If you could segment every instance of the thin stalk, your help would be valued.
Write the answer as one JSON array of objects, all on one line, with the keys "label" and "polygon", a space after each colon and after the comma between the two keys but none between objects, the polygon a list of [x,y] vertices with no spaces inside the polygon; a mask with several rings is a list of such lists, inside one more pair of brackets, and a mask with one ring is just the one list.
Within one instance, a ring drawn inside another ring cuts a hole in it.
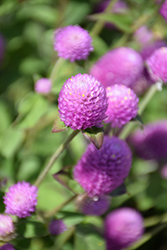
[{"label": "thin stalk", "polygon": [[[157,84],[155,84],[150,87],[150,88],[147,92],[145,96],[139,105],[139,114],[141,115],[144,111],[148,104],[155,94],[157,92],[158,88]],[[119,137],[124,140],[127,138],[131,131],[135,128],[136,124],[137,123],[131,122],[127,124],[126,124],[122,131],[120,133]]]},{"label": "thin stalk", "polygon": [[54,81],[54,80],[58,71],[60,68],[60,67],[62,64],[64,60],[63,58],[59,57],[55,64],[53,68],[50,76],[50,79],[53,85]]},{"label": "thin stalk", "polygon": [[68,145],[72,140],[80,131],[78,130],[74,130],[68,137],[59,147],[54,154],[53,154],[48,163],[44,169],[40,174],[34,184],[35,186],[39,187],[39,186],[51,168],[53,164],[54,164],[57,159],[61,154],[67,147]]},{"label": "thin stalk", "polygon": [[58,212],[65,206],[72,201],[79,195],[77,194],[76,194],[70,198],[66,201],[52,210],[45,213],[44,216],[46,218],[48,218],[54,215]]},{"label": "thin stalk", "polygon": [[[100,20],[96,22],[92,29],[90,33],[92,36],[98,35],[102,30],[105,24],[105,21]],[[118,0],[114,0],[110,1],[110,2],[104,11],[104,13],[106,13],[110,12],[114,5]]]}]

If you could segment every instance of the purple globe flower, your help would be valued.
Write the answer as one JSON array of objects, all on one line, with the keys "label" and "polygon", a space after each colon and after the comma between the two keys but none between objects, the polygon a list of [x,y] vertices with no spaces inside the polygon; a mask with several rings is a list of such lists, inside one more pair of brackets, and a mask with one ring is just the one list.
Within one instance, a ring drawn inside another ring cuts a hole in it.
[{"label": "purple globe flower", "polygon": [[111,197],[106,195],[104,195],[97,197],[92,198],[84,195],[80,195],[76,201],[78,209],[81,213],[88,215],[92,215],[99,216],[103,215],[108,210],[111,203]]},{"label": "purple globe flower", "polygon": [[38,93],[44,94],[48,94],[50,92],[52,85],[51,81],[49,81],[51,80],[46,78],[42,78],[38,80],[35,85],[35,91]]},{"label": "purple globe flower", "polygon": [[62,233],[67,230],[67,228],[63,221],[61,220],[59,220],[55,219],[51,221],[49,225],[49,230],[50,234],[54,235],[58,235]]},{"label": "purple globe flower", "polygon": [[123,183],[125,178],[127,177],[131,168],[132,156],[131,152],[126,142],[116,137],[111,138],[106,136],[104,140],[102,148],[99,150],[95,148],[93,144],[90,144],[87,148],[86,152],[84,153],[79,161],[75,167],[74,172],[74,178],[83,188],[87,192],[90,197],[98,196],[109,193],[115,189]]},{"label": "purple globe flower", "polygon": [[145,66],[142,74],[136,82],[131,85],[133,86],[129,86],[135,93],[138,97],[139,96],[146,92],[151,86],[154,82],[152,81],[146,68]]},{"label": "purple globe flower", "polygon": [[150,44],[150,43],[153,39],[153,32],[150,30],[149,30],[147,26],[141,26],[140,28],[135,31],[134,36],[138,43],[143,46]]},{"label": "purple globe flower", "polygon": [[68,26],[63,28],[59,28],[59,29],[55,31],[54,44],[54,50],[58,51],[58,56],[64,58],[64,59],[68,59],[72,62],[76,60],[88,59],[87,58],[88,56],[91,51],[93,51],[92,40],[92,39],[87,30],[85,30],[79,26],[74,26],[70,25]]},{"label": "purple globe flower", "polygon": [[116,84],[120,84],[123,85],[128,86],[134,83],[138,78],[141,74],[143,70],[143,61],[139,53],[136,51],[130,48],[126,47],[121,47],[116,49],[115,49],[108,52],[103,56],[94,64],[90,70],[90,74],[92,75],[100,81],[106,87]]},{"label": "purple globe flower", "polygon": [[34,186],[29,183],[22,181],[24,182],[19,182],[16,184],[15,184],[9,188],[9,192],[6,193],[6,196],[4,196],[4,203],[6,206],[5,213],[18,216],[19,218],[23,218],[29,216],[31,216],[31,213],[35,211],[35,208],[37,204],[37,191],[38,191],[37,187]]},{"label": "purple globe flower", "polygon": [[7,215],[0,214],[0,240],[5,240],[6,237],[6,239],[8,238],[12,238],[12,234],[13,235],[15,230],[13,222],[11,217]]},{"label": "purple globe flower", "polygon": [[12,245],[9,243],[5,244],[4,245],[0,247],[0,250],[15,250],[13,246],[14,245]]},{"label": "purple globe flower", "polygon": [[140,52],[140,54],[143,59],[144,60],[148,59],[154,52],[156,50],[159,48],[164,47],[162,46],[166,46],[166,43],[162,40],[159,40],[155,41],[150,44],[144,46],[144,47]]},{"label": "purple globe flower", "polygon": [[123,85],[114,85],[106,88],[107,95],[109,102],[108,108],[106,112],[107,117],[105,121],[106,123],[110,123],[111,122],[112,127],[121,127],[125,124],[129,122],[132,118],[136,117],[136,116],[138,112],[138,102],[139,100],[135,93],[129,88]]},{"label": "purple globe flower", "polygon": [[138,130],[137,130],[129,137],[129,141],[130,143],[133,147],[137,155],[142,158],[148,160],[154,159],[160,161],[167,160],[167,146],[166,148],[167,142],[167,120],[163,120],[148,124],[144,127],[144,131]]},{"label": "purple globe flower", "polygon": [[92,76],[85,74],[79,74],[73,77],[72,77],[65,82],[60,92],[58,100],[58,106],[60,115],[60,119],[64,122],[66,126],[70,127],[74,130],[78,130],[82,129],[84,130],[93,126],[100,127],[102,122],[106,117],[105,113],[108,105],[105,88]]},{"label": "purple globe flower", "polygon": [[167,62],[167,47],[164,47],[157,49],[146,61],[151,78],[155,81],[164,81],[162,82],[167,83],[167,66],[166,68]]},{"label": "purple globe flower", "polygon": [[129,246],[136,241],[140,239],[143,233],[144,229],[143,219],[141,215],[135,210],[130,208],[121,208],[112,212],[106,217],[105,222],[105,235],[107,246],[107,250],[121,250]]},{"label": "purple globe flower", "polygon": [[160,13],[164,18],[167,22],[167,0],[165,0],[162,5],[160,9]]}]

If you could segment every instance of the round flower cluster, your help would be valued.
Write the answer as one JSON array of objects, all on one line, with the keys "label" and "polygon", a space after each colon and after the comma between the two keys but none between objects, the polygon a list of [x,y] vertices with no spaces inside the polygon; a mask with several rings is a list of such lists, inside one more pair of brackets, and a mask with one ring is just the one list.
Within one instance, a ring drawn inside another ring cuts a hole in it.
[{"label": "round flower cluster", "polygon": [[112,127],[121,127],[125,124],[129,122],[132,118],[136,117],[136,116],[138,112],[138,102],[139,100],[135,93],[129,88],[123,85],[114,85],[106,88],[107,95],[109,104],[106,113],[107,117],[105,121],[106,123],[110,123],[111,122]]},{"label": "round flower cluster", "polygon": [[106,195],[104,195],[97,197],[92,198],[87,196],[85,198],[85,193],[84,195],[80,195],[77,200],[77,206],[79,211],[84,214],[89,215],[100,216],[104,214],[109,208],[111,201],[111,197]]},{"label": "round flower cluster", "polygon": [[51,221],[49,225],[49,230],[50,234],[54,235],[58,235],[62,233],[67,230],[67,228],[63,221],[61,220],[59,220],[55,219]]},{"label": "round flower cluster", "polygon": [[19,182],[10,187],[9,190],[4,197],[4,204],[6,205],[5,212],[5,213],[18,216],[19,218],[23,218],[29,216],[31,216],[31,213],[35,211],[35,208],[37,204],[37,191],[38,191],[37,187],[34,186],[29,183],[22,181],[24,182]]},{"label": "round flower cluster", "polygon": [[90,197],[99,196],[104,194],[109,193],[115,189],[123,183],[125,178],[127,177],[131,168],[132,156],[131,152],[126,142],[115,137],[109,138],[111,137],[106,136],[103,143],[102,148],[99,150],[95,148],[93,144],[90,144],[87,148],[86,152],[84,153],[79,161],[75,167],[74,172],[74,178],[83,188],[87,192]]},{"label": "round flower cluster", "polygon": [[148,124],[144,127],[144,131],[141,131],[140,129],[136,131],[130,136],[129,141],[130,143],[133,147],[138,156],[144,159],[149,160],[154,159],[159,161],[167,159],[167,146],[166,148],[167,142],[167,122],[166,120],[162,120],[160,121]]},{"label": "round flower cluster", "polygon": [[167,66],[166,68],[167,62],[167,47],[164,47],[157,49],[146,61],[151,78],[155,81],[161,81],[165,83],[167,83]]},{"label": "round flower cluster", "polygon": [[143,69],[143,61],[139,53],[131,48],[125,47],[121,47],[116,49],[115,49],[108,52],[103,56],[94,64],[90,70],[90,74],[94,76],[96,78],[106,87],[116,84],[120,84],[124,85],[129,86],[135,82],[141,74]]},{"label": "round flower cluster", "polygon": [[11,217],[7,215],[0,214],[0,240],[3,240],[3,238],[7,237],[13,234],[15,230],[13,222]]},{"label": "round flower cluster", "polygon": [[58,56],[64,58],[64,59],[68,59],[72,62],[76,60],[79,60],[86,59],[91,51],[93,51],[92,40],[92,39],[88,32],[79,26],[74,26],[70,25],[68,26],[63,28],[59,28],[59,29],[55,31],[54,44],[54,49],[58,52]]},{"label": "round flower cluster", "polygon": [[35,85],[35,91],[38,93],[44,94],[48,94],[50,92],[52,85],[51,81],[49,81],[51,80],[46,78],[42,78],[38,80]]},{"label": "round flower cluster", "polygon": [[147,26],[141,26],[140,28],[135,31],[134,36],[137,41],[140,45],[144,46],[148,44],[150,44],[151,40],[152,42],[153,36],[153,32],[150,30],[149,30]]},{"label": "round flower cluster", "polygon": [[143,233],[144,229],[143,219],[141,215],[135,210],[130,208],[121,208],[112,212],[106,217],[105,222],[105,235],[107,246],[107,250],[121,250],[129,246],[136,241],[139,240]]},{"label": "round flower cluster", "polygon": [[94,126],[101,127],[101,123],[106,117],[105,113],[108,105],[105,88],[92,76],[85,74],[79,74],[73,77],[72,77],[65,82],[60,92],[58,100],[58,106],[60,115],[60,119],[64,122],[66,126],[70,127],[74,130],[86,129]]},{"label": "round flower cluster", "polygon": [[155,41],[150,44],[144,46],[144,47],[140,52],[140,54],[144,61],[148,59],[154,52],[156,50],[167,45],[166,44],[163,40],[158,40],[156,41]]}]

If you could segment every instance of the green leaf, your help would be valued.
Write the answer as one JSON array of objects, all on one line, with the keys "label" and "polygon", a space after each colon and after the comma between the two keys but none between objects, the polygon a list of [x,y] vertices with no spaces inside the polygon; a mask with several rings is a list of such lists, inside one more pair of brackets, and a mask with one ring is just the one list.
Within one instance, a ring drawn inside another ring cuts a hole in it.
[{"label": "green leaf", "polygon": [[11,127],[9,127],[9,128],[5,130],[1,138],[0,139],[0,151],[3,156],[7,158],[8,158],[12,157],[21,145],[23,143],[24,137],[24,132]]},{"label": "green leaf", "polygon": [[56,117],[56,118],[53,125],[52,132],[53,133],[55,133],[63,131],[67,129],[69,127],[65,126],[64,122],[61,121],[60,116],[58,111]]},{"label": "green leaf", "polygon": [[104,131],[103,128],[99,128],[94,127],[90,128],[89,128],[85,130],[82,130],[83,135],[91,142],[95,145],[96,148],[99,149],[102,147],[104,135]]},{"label": "green leaf", "polygon": [[91,224],[81,224],[76,226],[75,240],[74,245],[75,243],[75,248],[73,249],[78,250],[78,249],[82,250],[86,250],[84,249],[91,250],[104,250],[106,249],[105,244],[104,238],[99,234]]},{"label": "green leaf", "polygon": [[132,23],[133,20],[132,19],[129,15],[121,14],[102,13],[97,13],[99,14],[94,14],[89,16],[89,18],[92,20],[96,20],[94,21],[100,20],[106,22],[112,23],[113,24],[118,28],[124,32],[130,33],[131,31],[131,27],[130,27]]},{"label": "green leaf", "polygon": [[143,128],[144,123],[143,122],[141,115],[137,114],[137,116],[131,119],[131,121],[135,121]]},{"label": "green leaf", "polygon": [[48,232],[46,226],[41,222],[35,219],[31,218],[25,218],[27,219],[22,219],[18,222],[16,227],[17,231],[16,231],[18,235],[18,238],[31,238],[42,237],[48,235]]}]

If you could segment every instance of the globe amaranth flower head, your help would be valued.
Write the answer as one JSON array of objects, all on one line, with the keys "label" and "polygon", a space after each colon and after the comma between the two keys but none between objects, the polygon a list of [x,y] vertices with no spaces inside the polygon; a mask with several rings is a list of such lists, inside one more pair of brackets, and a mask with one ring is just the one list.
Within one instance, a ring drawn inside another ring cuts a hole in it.
[{"label": "globe amaranth flower head", "polygon": [[15,228],[14,229],[14,224],[11,217],[7,215],[0,214],[0,240],[4,241],[12,239],[14,234]]},{"label": "globe amaranth flower head", "polygon": [[51,80],[47,78],[42,78],[38,80],[35,85],[35,91],[38,93],[44,94],[48,94],[50,92],[52,85]]},{"label": "globe amaranth flower head", "polygon": [[142,72],[143,68],[143,61],[139,53],[131,48],[125,47],[121,47],[115,49],[108,52],[104,55],[92,66],[90,70],[90,74],[92,75],[100,81],[106,87],[116,84],[120,84],[128,86],[132,84],[139,77]]},{"label": "globe amaranth flower head", "polygon": [[27,182],[23,181],[24,182],[19,182],[10,187],[9,190],[4,197],[5,211],[5,213],[18,216],[20,218],[24,218],[28,216],[31,216],[31,213],[35,211],[35,208],[37,204],[37,191],[38,191],[37,187],[34,186]]},{"label": "globe amaranth flower head", "polygon": [[146,160],[150,160],[153,159],[158,161],[162,161],[167,160],[167,146],[166,148],[167,142],[167,120],[162,120],[148,124],[145,126],[143,131],[139,129],[134,132],[128,139],[130,143],[133,147],[137,155],[142,158]]},{"label": "globe amaranth flower head", "polygon": [[114,85],[106,88],[107,95],[109,104],[106,113],[107,117],[105,121],[106,123],[110,123],[111,122],[112,127],[116,127],[120,128],[121,127],[125,124],[129,122],[132,118],[136,117],[136,116],[138,112],[138,102],[139,100],[135,93],[129,88],[123,85]]},{"label": "globe amaranth flower head", "polygon": [[150,30],[149,30],[147,26],[141,26],[140,28],[135,31],[134,36],[134,37],[141,46],[144,46],[150,44],[150,43],[153,39],[153,32]]},{"label": "globe amaranth flower head", "polygon": [[167,83],[167,66],[166,68],[167,62],[167,47],[162,47],[158,49],[147,59],[146,63],[148,67],[149,72],[151,77],[154,81],[161,81],[165,83]]},{"label": "globe amaranth flower head", "polygon": [[64,220],[58,219],[54,219],[50,222],[49,226],[49,230],[50,234],[54,235],[58,235],[66,231],[67,229],[67,228],[64,222],[62,221]]},{"label": "globe amaranth flower head", "polygon": [[15,250],[15,249],[12,244],[8,243],[6,244],[4,244],[4,245],[0,247],[0,250]]},{"label": "globe amaranth flower head", "polygon": [[74,25],[76,26],[69,25],[69,26],[63,28],[59,28],[59,29],[55,31],[54,44],[54,50],[58,51],[58,56],[64,58],[64,59],[68,59],[72,62],[76,60],[80,60],[87,59],[88,56],[91,51],[93,51],[92,40],[92,39],[87,30],[85,30],[79,26]]},{"label": "globe amaranth flower head", "polygon": [[102,122],[106,117],[105,113],[107,109],[108,104],[105,89],[101,83],[97,81],[94,77],[86,74],[79,74],[73,77],[72,77],[65,82],[60,92],[58,100],[58,106],[60,115],[60,119],[64,122],[66,126],[70,127],[74,130],[78,130],[82,129],[84,130],[93,126],[100,127]]},{"label": "globe amaranth flower head", "polygon": [[102,196],[92,198],[87,196],[88,195],[82,194],[77,198],[76,203],[77,207],[80,212],[87,215],[101,216],[102,215],[108,210],[111,203],[111,197],[106,195],[100,195]]},{"label": "globe amaranth flower head", "polygon": [[129,246],[136,241],[139,240],[142,235],[144,230],[144,226],[143,219],[139,212],[133,209],[124,207],[116,210],[112,212],[106,217],[105,222],[105,235],[107,246],[107,250],[121,250]]},{"label": "globe amaranth flower head", "polygon": [[167,0],[165,0],[162,5],[160,9],[160,13],[164,18],[167,22]]},{"label": "globe amaranth flower head", "polygon": [[166,46],[166,45],[165,41],[161,40],[156,40],[149,44],[144,46],[142,50],[141,49],[140,54],[144,61],[148,59],[155,51],[156,50],[159,48]]},{"label": "globe amaranth flower head", "polygon": [[92,143],[87,148],[86,152],[84,153],[79,161],[75,167],[74,172],[74,178],[83,188],[87,192],[90,197],[98,196],[109,193],[115,189],[123,183],[125,178],[127,177],[131,168],[132,156],[131,152],[126,142],[113,136],[112,138],[105,136],[103,144],[100,150],[96,149]]}]

